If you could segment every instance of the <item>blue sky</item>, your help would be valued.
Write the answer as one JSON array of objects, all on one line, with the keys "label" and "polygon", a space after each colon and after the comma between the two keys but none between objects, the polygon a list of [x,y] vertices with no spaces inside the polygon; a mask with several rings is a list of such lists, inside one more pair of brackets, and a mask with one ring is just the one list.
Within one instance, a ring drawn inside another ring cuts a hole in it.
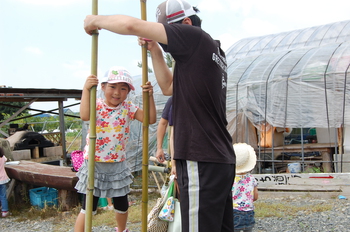
[{"label": "blue sky", "polygon": [[[87,35],[83,29],[83,21],[86,15],[91,13],[91,1],[83,0],[0,0],[0,26],[1,30],[0,43],[0,85],[4,85],[19,88],[48,88],[81,89],[86,77],[90,74],[91,52],[91,37]],[[325,1],[303,0],[288,1],[274,0],[215,0],[188,0],[191,4],[198,7],[200,11],[199,16],[203,20],[202,28],[210,34],[215,39],[221,40],[223,49],[226,50],[238,40],[249,37],[265,35],[336,22],[350,19],[348,12],[350,2],[342,0]],[[116,65],[126,67],[134,76],[141,74],[141,69],[137,67],[137,62],[141,61],[141,49],[137,44],[137,38],[133,36],[120,36],[107,31],[101,30],[99,36],[98,75],[102,76],[109,67]],[[140,1],[132,0],[98,0],[99,7],[98,14],[104,15],[119,14],[125,14],[140,18],[141,16]],[[147,0],[147,21],[155,21],[155,9],[161,0]],[[31,106],[39,106],[45,109],[55,108],[57,103],[35,103]]]}]

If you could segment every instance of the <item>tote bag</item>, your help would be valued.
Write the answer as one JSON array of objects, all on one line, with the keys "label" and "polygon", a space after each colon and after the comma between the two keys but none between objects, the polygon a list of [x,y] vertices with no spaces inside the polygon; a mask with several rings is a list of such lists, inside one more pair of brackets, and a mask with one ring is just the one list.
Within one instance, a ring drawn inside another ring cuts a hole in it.
[{"label": "tote bag", "polygon": [[[168,221],[164,221],[159,219],[159,214],[167,200],[170,187],[168,189],[162,197],[157,199],[157,201],[155,205],[152,209],[148,215],[147,220],[147,231],[150,232],[167,232],[169,223]],[[171,186],[173,179],[170,178],[169,182],[169,186]]]},{"label": "tote bag", "polygon": [[169,185],[168,197],[158,216],[160,220],[171,222],[174,220],[174,212],[175,208],[174,193],[174,183],[173,181],[170,187]]},{"label": "tote bag", "polygon": [[177,183],[175,179],[174,192],[174,203],[175,207],[174,218],[172,222],[169,222],[168,228],[167,232],[180,232],[182,231],[181,224],[181,216],[180,201],[178,200],[179,196],[179,193]]}]

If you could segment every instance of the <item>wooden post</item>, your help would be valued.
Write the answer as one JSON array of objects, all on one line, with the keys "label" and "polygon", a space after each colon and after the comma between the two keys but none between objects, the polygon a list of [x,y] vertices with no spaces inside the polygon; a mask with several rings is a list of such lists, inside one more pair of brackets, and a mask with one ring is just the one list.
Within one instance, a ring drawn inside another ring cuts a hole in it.
[{"label": "wooden post", "polygon": [[[148,147],[149,137],[148,139],[149,127],[149,92],[143,92],[143,105],[144,109],[143,130],[143,144],[142,178],[142,216],[141,221],[142,225],[141,232],[147,232],[147,226],[148,204],[148,161],[149,157],[148,152],[149,151]],[[144,45],[142,48],[142,85],[146,84],[148,81],[148,70],[147,53],[147,49]],[[147,21],[146,12],[146,0],[141,0],[141,19]]]},{"label": "wooden post", "polygon": [[[93,201],[94,179],[95,158],[96,136],[96,92],[97,86],[93,86],[90,91],[90,126],[89,141],[90,141],[89,145],[88,158],[89,156],[88,163],[88,183],[86,193],[86,204],[85,225],[85,232],[91,232],[92,228],[92,217]],[[98,34],[100,33],[96,29],[92,35],[91,58],[91,74],[98,76],[97,75],[97,71],[98,39]],[[98,0],[92,0],[92,14],[97,16],[98,8]]]},{"label": "wooden post", "polygon": [[32,148],[32,158],[34,159],[38,159],[39,157],[39,147],[36,146],[33,150]]}]

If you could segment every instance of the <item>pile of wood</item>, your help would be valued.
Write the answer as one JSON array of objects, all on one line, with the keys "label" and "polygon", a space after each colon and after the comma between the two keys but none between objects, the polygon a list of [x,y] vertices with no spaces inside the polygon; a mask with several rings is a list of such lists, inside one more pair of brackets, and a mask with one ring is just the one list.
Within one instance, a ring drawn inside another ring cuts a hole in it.
[{"label": "pile of wood", "polygon": [[254,177],[257,179],[258,183],[259,196],[264,197],[275,197],[298,196],[303,196],[308,195],[317,198],[322,198],[326,199],[342,197],[350,198],[350,173],[308,173],[304,174],[292,173],[281,173],[277,174],[254,174]]}]

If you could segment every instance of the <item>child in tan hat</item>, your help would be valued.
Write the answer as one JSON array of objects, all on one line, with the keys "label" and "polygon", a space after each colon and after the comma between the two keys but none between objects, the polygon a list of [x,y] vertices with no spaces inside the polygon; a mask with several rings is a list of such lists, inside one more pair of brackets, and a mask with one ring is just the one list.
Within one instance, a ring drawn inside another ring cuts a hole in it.
[{"label": "child in tan hat", "polygon": [[256,155],[254,149],[249,145],[245,143],[238,143],[233,145],[235,151],[236,157],[236,174],[234,182],[232,189],[233,205],[234,215],[234,232],[252,232],[255,222],[254,217],[254,206],[253,202],[258,199],[258,195],[257,182],[250,172],[254,168],[256,164]]}]

